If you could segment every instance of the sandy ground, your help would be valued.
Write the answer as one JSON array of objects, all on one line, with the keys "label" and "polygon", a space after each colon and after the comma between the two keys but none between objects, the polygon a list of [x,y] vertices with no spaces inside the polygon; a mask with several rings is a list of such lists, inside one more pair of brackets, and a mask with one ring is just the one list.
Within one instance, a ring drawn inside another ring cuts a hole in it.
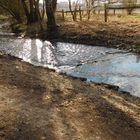
[{"label": "sandy ground", "polygon": [[0,55],[0,140],[140,140],[140,99],[124,94],[120,94],[112,90],[99,85],[89,84],[80,80],[67,77],[54,72],[50,70],[30,65],[10,56]]}]

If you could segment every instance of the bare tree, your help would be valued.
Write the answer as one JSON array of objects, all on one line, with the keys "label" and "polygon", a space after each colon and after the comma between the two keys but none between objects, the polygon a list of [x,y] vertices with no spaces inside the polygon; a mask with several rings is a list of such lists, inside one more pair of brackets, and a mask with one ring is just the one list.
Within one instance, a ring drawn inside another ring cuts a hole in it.
[{"label": "bare tree", "polygon": [[87,13],[87,19],[89,20],[91,16],[91,11],[94,10],[94,6],[95,0],[85,0],[86,9]]},{"label": "bare tree", "polygon": [[122,4],[127,8],[127,14],[130,15],[131,15],[134,9],[135,4],[136,6],[137,0],[122,0]]},{"label": "bare tree", "polygon": [[77,19],[77,12],[79,5],[80,0],[77,0],[73,2],[70,0],[68,0],[69,4],[69,9],[71,13],[73,21],[76,21]]}]

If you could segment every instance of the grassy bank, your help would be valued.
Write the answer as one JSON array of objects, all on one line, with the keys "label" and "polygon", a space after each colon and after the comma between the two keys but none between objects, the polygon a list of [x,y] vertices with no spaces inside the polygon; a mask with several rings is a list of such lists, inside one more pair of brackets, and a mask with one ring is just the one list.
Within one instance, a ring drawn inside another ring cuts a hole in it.
[{"label": "grassy bank", "polygon": [[7,20],[8,17],[4,15],[0,15],[0,20]]}]

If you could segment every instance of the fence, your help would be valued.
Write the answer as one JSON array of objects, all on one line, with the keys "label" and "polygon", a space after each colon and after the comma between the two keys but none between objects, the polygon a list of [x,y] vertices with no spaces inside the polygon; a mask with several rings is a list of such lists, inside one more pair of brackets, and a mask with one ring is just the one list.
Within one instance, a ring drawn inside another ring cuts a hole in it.
[{"label": "fence", "polygon": [[[99,13],[100,15],[101,11],[105,11],[103,12],[104,16],[104,21],[107,22],[108,20],[109,10],[113,10],[113,14],[115,15],[116,14],[116,10],[125,10],[132,9],[136,9],[140,8],[140,4],[130,5],[118,5],[120,6],[108,4],[104,4],[104,8],[101,9],[103,10],[98,9],[98,7],[94,7],[92,10],[93,12],[93,9],[95,14],[95,11],[98,11],[98,15]],[[62,17],[62,20],[65,20],[65,16],[70,13],[71,15],[72,11],[74,13],[75,12],[79,14],[79,17],[81,21],[82,19],[83,13],[86,12],[87,12],[87,10],[83,10],[79,8],[79,10],[71,11],[64,11],[63,9],[60,11],[56,11],[56,13],[60,13]],[[98,10],[96,10],[97,8]]]},{"label": "fence", "polygon": [[115,10],[123,10],[136,9],[140,8],[140,4],[135,4],[131,5],[125,4],[127,5],[122,5],[116,6],[118,5],[113,5],[105,4],[104,7],[104,12],[105,10],[104,15],[104,21],[107,22],[108,18],[108,11],[110,10],[114,10],[114,14],[115,14]]}]

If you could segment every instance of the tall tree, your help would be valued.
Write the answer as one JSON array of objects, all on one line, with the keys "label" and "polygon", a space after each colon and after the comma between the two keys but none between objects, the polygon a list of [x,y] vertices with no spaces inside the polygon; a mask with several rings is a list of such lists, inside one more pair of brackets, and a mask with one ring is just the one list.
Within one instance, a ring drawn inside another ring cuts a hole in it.
[{"label": "tall tree", "polygon": [[27,19],[27,23],[29,24],[33,23],[38,22],[40,17],[39,8],[38,3],[40,2],[37,0],[38,1],[32,0],[21,0],[22,5]]},{"label": "tall tree", "polygon": [[57,0],[45,0],[46,9],[47,21],[47,26],[50,31],[56,30],[57,29],[55,17],[56,6],[57,4]]}]

